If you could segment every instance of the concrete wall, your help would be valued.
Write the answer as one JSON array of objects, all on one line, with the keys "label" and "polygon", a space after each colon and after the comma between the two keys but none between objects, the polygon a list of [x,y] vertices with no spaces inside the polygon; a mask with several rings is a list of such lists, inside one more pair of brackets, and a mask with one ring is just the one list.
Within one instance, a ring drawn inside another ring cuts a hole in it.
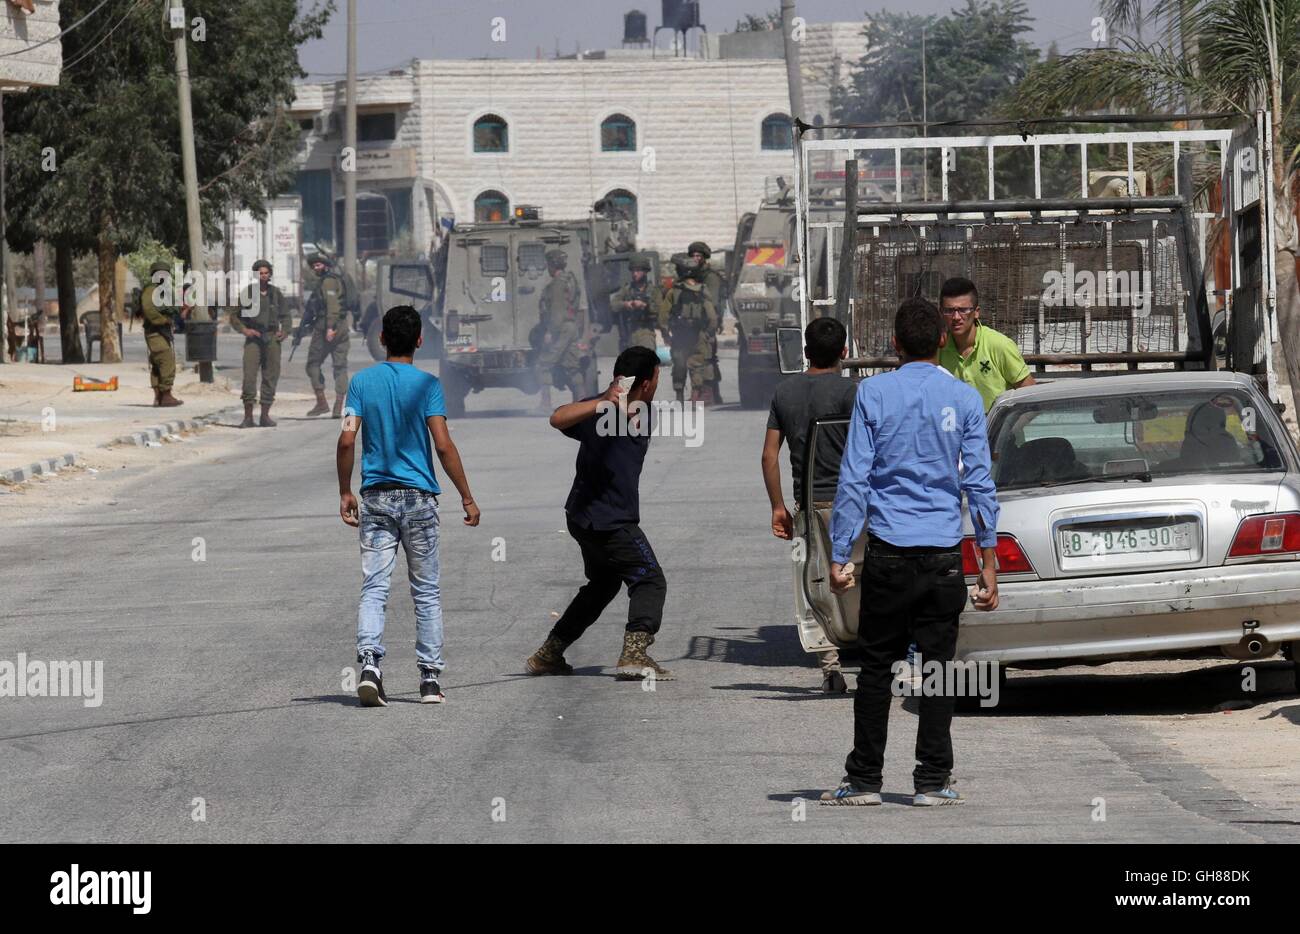
[{"label": "concrete wall", "polygon": [[59,0],[32,0],[33,12],[28,13],[9,0],[0,0],[0,86],[51,86],[59,83],[62,62],[61,41],[43,42],[59,33]]}]

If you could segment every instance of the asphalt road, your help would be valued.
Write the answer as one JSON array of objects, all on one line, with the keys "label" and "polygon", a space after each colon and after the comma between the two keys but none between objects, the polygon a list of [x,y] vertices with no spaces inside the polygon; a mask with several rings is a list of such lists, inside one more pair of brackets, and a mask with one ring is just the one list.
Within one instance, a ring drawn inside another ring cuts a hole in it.
[{"label": "asphalt road", "polygon": [[[522,666],[581,581],[579,553],[562,528],[575,445],[526,412],[534,400],[502,390],[473,398],[453,429],[484,516],[479,529],[465,529],[449,507],[444,514],[442,557],[447,652],[446,705],[418,705],[412,618],[400,561],[390,606],[385,673],[391,707],[363,710],[341,683],[353,657],[359,567],[357,537],[337,518],[333,458],[337,422],[302,419],[287,405],[276,430],[206,432],[192,443],[211,452],[186,470],[159,470],[126,484],[113,506],[90,506],[18,525],[0,517],[0,658],[103,660],[104,703],[91,709],[75,698],[0,698],[0,837],[7,841],[768,841],[1151,841],[1240,842],[1293,839],[1300,808],[1263,807],[1212,776],[1144,725],[1152,715],[1203,713],[1237,692],[1231,667],[1148,674],[1013,675],[999,708],[955,720],[956,777],[970,801],[966,808],[911,809],[908,801],[915,717],[898,704],[886,771],[887,806],[868,810],[798,805],[838,781],[851,738],[851,698],[821,696],[816,667],[800,649],[792,625],[788,546],[771,538],[758,463],[765,413],[725,407],[708,412],[698,448],[671,437],[654,439],[642,481],[643,523],[670,581],[665,623],[652,653],[679,677],[650,691],[611,678],[627,602],[622,595],[569,655],[575,677],[531,679]],[[1287,666],[1262,664],[1261,697],[1278,699],[1293,691]],[[303,390],[297,359],[283,388]],[[728,399],[735,400],[734,357],[726,363]],[[1106,821],[1095,820],[1097,798],[1105,799]],[[206,560],[192,560],[200,537]]]}]

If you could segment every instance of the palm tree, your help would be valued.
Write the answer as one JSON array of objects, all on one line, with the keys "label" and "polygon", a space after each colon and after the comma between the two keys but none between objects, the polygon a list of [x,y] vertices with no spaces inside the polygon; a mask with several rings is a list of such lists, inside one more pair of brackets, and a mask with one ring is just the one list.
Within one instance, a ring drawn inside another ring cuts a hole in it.
[{"label": "palm tree", "polygon": [[1296,259],[1300,246],[1293,192],[1300,146],[1300,0],[1146,0],[1103,0],[1099,7],[1113,28],[1136,28],[1143,21],[1154,26],[1154,35],[1167,37],[1163,44],[1123,35],[1109,48],[1085,49],[1034,69],[1018,87],[1013,109],[1021,116],[1039,116],[1108,105],[1169,114],[1187,107],[1234,114],[1249,121],[1257,110],[1267,110],[1272,118],[1272,175],[1277,286],[1277,318],[1294,408],[1300,414],[1300,290],[1297,286]]}]

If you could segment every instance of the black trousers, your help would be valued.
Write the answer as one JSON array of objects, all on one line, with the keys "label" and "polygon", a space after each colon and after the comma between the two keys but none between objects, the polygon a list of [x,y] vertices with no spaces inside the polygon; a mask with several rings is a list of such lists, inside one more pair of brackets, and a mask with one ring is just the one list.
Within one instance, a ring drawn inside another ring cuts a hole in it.
[{"label": "black trousers", "polygon": [[627,631],[640,631],[655,634],[660,628],[666,595],[666,578],[645,535],[637,525],[627,525],[611,531],[596,531],[582,528],[569,520],[567,528],[580,547],[587,580],[550,632],[566,644],[576,641],[598,618],[623,585],[627,585],[630,600]]},{"label": "black trousers", "polygon": [[[967,597],[960,553],[956,548],[898,548],[873,537],[868,544],[860,581],[861,603],[858,637],[862,663],[854,703],[854,749],[846,759],[846,775],[871,790],[880,791],[892,696],[892,663],[905,657],[908,645],[914,641],[924,663],[952,661],[955,653],[959,617]],[[952,696],[923,696],[919,700],[919,721],[915,753],[914,788],[918,793],[942,789],[950,777],[953,761],[950,727],[956,699]]]}]

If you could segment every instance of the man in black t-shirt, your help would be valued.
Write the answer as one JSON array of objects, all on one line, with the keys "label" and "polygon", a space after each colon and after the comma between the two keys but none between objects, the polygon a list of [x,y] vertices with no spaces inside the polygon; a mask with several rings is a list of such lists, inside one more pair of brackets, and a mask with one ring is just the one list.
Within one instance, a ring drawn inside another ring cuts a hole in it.
[{"label": "man in black t-shirt", "polygon": [[[624,349],[614,364],[614,381],[604,394],[558,407],[551,416],[550,425],[579,442],[574,481],[565,507],[569,533],[579,545],[587,579],[539,649],[525,663],[530,674],[572,674],[562,653],[592,625],[625,583],[628,587],[629,611],[622,652],[616,664],[616,676],[622,680],[654,679],[671,681],[671,675],[646,653],[661,625],[667,580],[639,524],[639,479],[651,432],[651,406],[658,383],[659,361],[655,352],[639,345]],[[624,394],[619,377],[634,377],[633,384]]]},{"label": "man in black t-shirt", "polygon": [[[805,330],[805,353],[810,365],[806,371],[789,377],[777,386],[771,406],[762,456],[763,475],[772,510],[772,533],[779,538],[790,540],[795,536],[795,524],[781,493],[779,453],[783,439],[789,448],[796,511],[805,508],[805,448],[813,419],[851,416],[858,382],[841,375],[839,363],[847,352],[847,334],[844,325],[835,318],[825,317],[812,320]],[[832,425],[820,429],[812,479],[812,505],[829,508],[835,496],[848,425]],[[817,653],[823,676],[824,693],[846,693],[847,687],[841,671],[837,649]],[[813,523],[804,522],[805,530]]]}]

